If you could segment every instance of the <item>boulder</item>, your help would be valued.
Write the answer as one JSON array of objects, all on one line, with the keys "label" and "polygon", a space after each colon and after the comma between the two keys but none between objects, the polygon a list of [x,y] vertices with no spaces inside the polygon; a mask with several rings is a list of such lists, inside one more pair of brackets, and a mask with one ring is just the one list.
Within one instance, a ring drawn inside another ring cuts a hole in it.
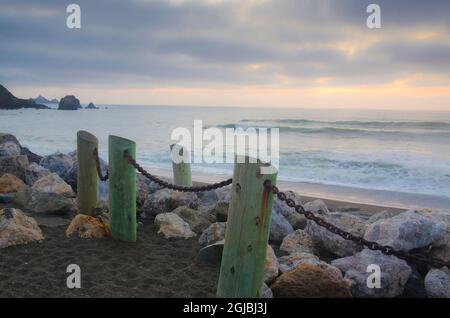
[{"label": "boulder", "polygon": [[[67,171],[64,174],[64,176],[60,176],[64,179],[64,181],[70,185],[75,192],[77,191],[77,184],[78,162],[77,155],[76,151],[74,151],[66,155],[72,159],[73,164],[71,164]],[[108,169],[108,164],[101,158],[99,158],[100,166],[103,175],[105,175]],[[103,182],[100,179],[99,180],[99,182]]]},{"label": "boulder", "polygon": [[5,208],[0,211],[0,249],[10,246],[16,245],[27,244],[33,242],[41,242],[44,238],[43,233],[34,219],[25,215],[21,210],[10,208]]},{"label": "boulder", "polygon": [[2,144],[6,142],[12,142],[21,147],[21,146],[18,140],[14,135],[5,133],[0,133],[0,144]]},{"label": "boulder", "polygon": [[58,110],[77,110],[82,108],[79,100],[73,95],[68,95],[60,99],[58,107]]},{"label": "boulder", "polygon": [[147,198],[149,194],[149,188],[147,184],[140,178],[136,178],[136,205],[138,213],[142,213],[144,211],[144,207],[145,201]]},{"label": "boulder", "polygon": [[203,206],[214,204],[219,200],[218,196],[215,190],[209,190],[211,191],[206,191],[197,193],[200,203],[200,205],[205,205]]},{"label": "boulder", "polygon": [[278,276],[279,272],[279,265],[278,260],[273,249],[269,244],[267,247],[266,253],[265,266],[265,273],[264,280],[266,283],[270,283],[274,281]]},{"label": "boulder", "polygon": [[261,288],[258,293],[260,298],[273,298],[273,293],[271,289],[265,284],[267,283],[263,283],[262,287]]},{"label": "boulder", "polygon": [[335,267],[321,261],[315,262],[306,262],[301,264],[293,270],[283,273],[271,287],[275,297],[292,298],[351,298],[352,296],[348,282],[344,280],[340,271]]},{"label": "boulder", "polygon": [[279,263],[279,269],[281,273],[284,273],[292,270],[299,266],[300,264],[309,262],[311,263],[315,263],[319,261],[318,257],[312,254],[308,253],[302,253],[294,252],[294,253],[284,256],[283,256],[278,259]]},{"label": "boulder", "polygon": [[21,155],[19,156],[10,156],[0,157],[0,175],[7,173],[11,174],[15,176],[25,182],[26,182],[26,177],[27,169],[29,164],[28,157]]},{"label": "boulder", "polygon": [[32,189],[43,192],[47,192],[56,193],[62,195],[66,197],[74,197],[76,196],[70,185],[67,184],[57,173],[52,173],[42,177],[33,184]]},{"label": "boulder", "polygon": [[450,262],[450,243],[443,246],[433,247],[428,255],[432,258],[440,259],[441,260],[446,262]]},{"label": "boulder", "polygon": [[173,191],[168,189],[161,189],[149,195],[145,201],[143,209],[146,217],[154,217],[159,214],[168,212],[172,211],[178,207],[183,206],[187,206],[193,209],[197,209],[199,205],[199,201],[195,193],[189,193]]},{"label": "boulder", "polygon": [[448,271],[437,269],[433,269],[428,272],[425,278],[425,287],[428,297],[433,298],[450,298],[450,275]]},{"label": "boulder", "polygon": [[395,249],[407,251],[431,245],[438,245],[445,244],[445,240],[447,233],[447,229],[448,225],[445,220],[429,211],[423,210],[419,211],[415,210],[410,210],[388,219],[382,219],[370,225],[367,230],[364,237],[366,240],[375,241],[380,244],[391,246]]},{"label": "boulder", "polygon": [[206,245],[210,245],[214,243],[222,240],[225,238],[226,224],[225,222],[218,222],[210,225],[207,229],[203,231],[199,239],[199,244],[203,246]]},{"label": "boulder", "polygon": [[47,175],[51,174],[50,170],[47,169],[39,165],[38,163],[33,162],[29,164],[25,173],[25,177],[27,185],[32,185],[39,179]]},{"label": "boulder", "polygon": [[186,206],[181,206],[172,211],[174,213],[181,217],[184,221],[188,223],[192,231],[196,233],[201,233],[211,225],[215,221],[215,217],[213,215],[197,210],[192,209]]},{"label": "boulder", "polygon": [[70,213],[75,210],[74,202],[68,198],[56,193],[42,192],[26,187],[21,190],[22,191],[17,192],[14,198],[14,203],[20,207],[31,212],[40,214],[61,215],[65,215]]},{"label": "boulder", "polygon": [[86,215],[78,214],[71,222],[68,227],[66,231],[66,236],[69,237],[76,235],[81,238],[102,238],[112,236],[108,225],[104,223],[98,218]]},{"label": "boulder", "polygon": [[18,156],[21,154],[21,150],[20,146],[15,143],[11,141],[7,141],[9,142],[0,143],[0,157],[9,156]]},{"label": "boulder", "polygon": [[[322,249],[329,253],[342,257],[353,255],[362,249],[362,246],[351,241],[345,239],[336,234],[334,234],[325,228],[318,225],[315,222],[308,220],[305,231],[313,238],[315,245],[319,250]],[[331,213],[322,216],[325,220],[344,230],[349,232],[355,235],[362,236],[364,235],[367,226],[362,219],[356,216],[338,212]]]},{"label": "boulder", "polygon": [[214,213],[218,222],[225,222],[227,221],[229,205],[229,202],[224,200],[219,200],[214,206]]},{"label": "boulder", "polygon": [[218,197],[218,200],[222,200],[228,202],[230,202],[231,198],[231,185],[224,187],[215,190],[216,193]]},{"label": "boulder", "polygon": [[40,162],[40,165],[49,170],[52,172],[57,173],[61,178],[65,178],[64,177],[67,172],[72,166],[74,163],[74,161],[71,156],[58,152],[54,153],[56,154],[49,155],[42,158]]},{"label": "boulder", "polygon": [[162,234],[165,238],[186,238],[184,239],[191,238],[197,235],[193,232],[191,230],[188,223],[187,223],[181,218],[177,214],[169,212],[171,213],[162,213],[157,215],[155,219],[155,224],[160,226],[158,234]]},{"label": "boulder", "polygon": [[30,163],[39,163],[42,158],[42,156],[36,154],[31,151],[26,147],[21,147],[21,150],[20,155],[26,155]]},{"label": "boulder", "polygon": [[17,192],[21,190],[25,185],[24,182],[12,174],[6,173],[0,177],[0,193],[6,193]]},{"label": "boulder", "polygon": [[[388,256],[383,254],[379,251],[374,251],[365,249],[355,255],[335,260],[330,263],[341,270],[345,275],[344,277],[352,282],[352,292],[355,297],[385,297],[390,298],[398,296],[402,294],[405,286],[412,271],[407,262],[394,256]],[[378,265],[381,273],[380,282],[380,288],[369,288],[367,283],[373,273],[368,266],[373,264]]]},{"label": "boulder", "polygon": [[283,238],[294,231],[293,227],[292,226],[289,222],[279,211],[273,210],[272,213],[270,228],[269,237],[269,241],[273,243],[278,244],[282,242]]},{"label": "boulder", "polygon": [[313,254],[314,250],[314,245],[312,237],[304,230],[299,229],[292,233],[288,235],[284,238],[280,247],[280,250],[284,251],[288,253],[309,253]]},{"label": "boulder", "polygon": [[394,216],[394,214],[387,210],[385,210],[372,215],[365,223],[372,224],[380,220],[385,220],[390,218]]},{"label": "boulder", "polygon": [[[302,214],[298,213],[295,209],[290,207],[284,202],[275,197],[272,211],[280,214],[290,223],[294,230],[299,229],[303,229],[306,225],[306,218]],[[302,204],[302,201],[299,195],[292,191],[285,191],[287,198],[293,199],[296,204]]]},{"label": "boulder", "polygon": [[303,206],[305,210],[305,211],[315,213],[313,214],[322,215],[327,215],[329,212],[328,208],[326,204],[323,200],[317,199],[318,200],[311,201],[304,204]]}]

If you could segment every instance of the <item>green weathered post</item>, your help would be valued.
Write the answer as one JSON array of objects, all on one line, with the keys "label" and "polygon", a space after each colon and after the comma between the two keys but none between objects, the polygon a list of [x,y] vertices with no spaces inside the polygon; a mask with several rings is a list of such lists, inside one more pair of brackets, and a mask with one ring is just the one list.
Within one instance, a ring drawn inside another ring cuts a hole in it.
[{"label": "green weathered post", "polygon": [[124,159],[124,153],[127,152],[131,157],[135,158],[136,146],[134,142],[117,136],[109,136],[109,195],[110,223],[111,231],[114,238],[129,242],[135,242],[137,234],[136,223],[136,170],[129,162]]},{"label": "green weathered post", "polygon": [[77,198],[78,210],[80,214],[93,215],[95,214],[95,209],[98,202],[98,175],[94,158],[94,152],[98,147],[98,139],[93,135],[85,131],[77,131],[77,155],[78,161],[77,184]]},{"label": "green weathered post", "polygon": [[[189,159],[190,153],[189,155],[189,150],[182,146],[177,144],[173,144],[170,146],[172,163],[173,170],[174,182],[176,185],[183,186],[192,187],[191,167]],[[175,159],[179,160],[176,162],[173,160]]]},{"label": "green weathered post", "polygon": [[268,166],[260,162],[251,163],[249,156],[235,162],[231,200],[228,212],[228,217],[224,248],[222,256],[220,275],[217,292],[218,297],[258,297],[263,282],[266,251],[268,241],[273,199],[272,193],[265,188],[264,183],[267,179],[275,186],[277,172],[275,168],[268,174],[261,174],[261,168]]}]

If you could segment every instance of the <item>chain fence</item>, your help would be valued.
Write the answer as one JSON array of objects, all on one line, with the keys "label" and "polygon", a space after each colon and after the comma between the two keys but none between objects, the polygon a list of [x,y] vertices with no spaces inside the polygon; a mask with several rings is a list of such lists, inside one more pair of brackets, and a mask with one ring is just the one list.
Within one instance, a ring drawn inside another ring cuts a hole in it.
[{"label": "chain fence", "polygon": [[[311,221],[346,240],[348,240],[374,251],[379,251],[385,255],[390,256],[395,256],[406,261],[428,265],[435,268],[439,268],[446,267],[450,269],[450,263],[439,259],[428,257],[422,254],[407,252],[408,251],[397,250],[390,246],[380,244],[376,242],[367,240],[360,236],[355,235],[338,227],[321,217],[316,215],[310,211],[306,211],[301,204],[296,204],[294,200],[288,197],[285,192],[280,191],[276,186],[271,184],[268,179],[264,184],[265,188],[288,206],[297,212],[305,216],[305,218]],[[150,180],[164,188],[182,192],[203,192],[218,189],[226,186],[232,184],[232,178],[216,183],[200,186],[194,186],[190,187],[175,185],[161,179],[147,171],[131,157],[130,153],[124,152],[124,159],[130,164],[139,172]],[[97,149],[95,149],[94,154],[98,174],[100,179],[104,181],[108,179],[108,171],[102,176]]]}]

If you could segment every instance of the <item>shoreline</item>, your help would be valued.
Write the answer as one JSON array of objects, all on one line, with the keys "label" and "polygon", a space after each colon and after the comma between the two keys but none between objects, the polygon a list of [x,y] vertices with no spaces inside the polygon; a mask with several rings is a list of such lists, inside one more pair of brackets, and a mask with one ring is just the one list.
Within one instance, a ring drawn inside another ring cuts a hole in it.
[{"label": "shoreline", "polygon": [[[306,201],[311,201],[317,199],[321,199],[330,207],[335,210],[339,210],[346,207],[352,206],[371,213],[372,214],[387,209],[394,212],[399,212],[411,209],[450,210],[450,199],[429,195],[408,193],[383,190],[372,190],[346,186],[329,185],[309,182],[302,182],[286,181],[282,180],[277,182],[279,188],[285,191],[290,190],[296,192]],[[225,174],[210,174],[203,172],[193,171],[193,179],[195,183],[213,183],[231,177],[231,175]],[[153,169],[149,168],[151,173],[167,178],[172,178],[172,170],[159,168]]]}]

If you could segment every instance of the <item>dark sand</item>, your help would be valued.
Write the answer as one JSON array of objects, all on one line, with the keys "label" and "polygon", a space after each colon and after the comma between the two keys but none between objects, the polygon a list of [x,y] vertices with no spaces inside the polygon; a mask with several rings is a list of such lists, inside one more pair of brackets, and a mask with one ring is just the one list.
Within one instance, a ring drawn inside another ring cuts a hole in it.
[{"label": "dark sand", "polygon": [[[197,239],[182,240],[184,239],[167,240],[157,234],[158,227],[149,221],[139,226],[137,243],[133,244],[120,242],[109,238],[96,240],[65,237],[65,226],[49,227],[41,226],[46,239],[41,243],[10,247],[0,250],[0,297],[214,297],[219,273],[219,266],[201,265],[196,263],[195,258],[200,248]],[[66,269],[69,264],[78,264],[81,269],[81,289],[70,289],[66,287],[66,280],[70,273],[66,273]]]}]

